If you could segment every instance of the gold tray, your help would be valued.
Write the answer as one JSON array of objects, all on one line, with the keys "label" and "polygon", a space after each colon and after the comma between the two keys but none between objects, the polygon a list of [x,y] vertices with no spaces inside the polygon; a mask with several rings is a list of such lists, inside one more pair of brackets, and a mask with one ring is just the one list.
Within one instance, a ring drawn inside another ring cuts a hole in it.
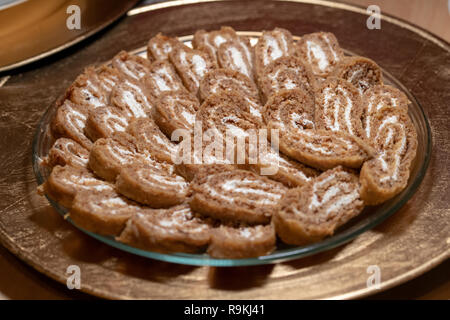
[{"label": "gold tray", "polygon": [[[73,0],[69,1],[53,0],[38,1],[34,0],[30,0],[23,2],[19,2],[15,5],[7,6],[4,10],[0,10],[0,72],[10,70],[36,61],[65,49],[83,40],[101,30],[112,23],[129,10],[138,0],[109,1],[105,0]],[[80,29],[69,30],[66,25],[66,21],[70,15],[66,11],[70,5],[77,5],[80,9]]]},{"label": "gold tray", "polygon": [[[444,70],[450,66],[450,52],[448,44],[418,28],[389,17],[383,17],[382,30],[365,29],[367,17],[364,10],[356,7],[322,1],[261,1],[176,1],[130,10],[128,17],[105,33],[98,41],[87,43],[85,47],[55,61],[50,61],[39,68],[25,71],[8,79],[0,90],[0,116],[5,126],[0,126],[0,167],[3,174],[0,180],[0,239],[9,250],[38,270],[62,283],[66,283],[68,266],[77,265],[81,270],[81,291],[107,298],[161,298],[223,299],[234,298],[261,299],[350,298],[365,296],[395,286],[423,273],[450,256],[450,200],[442,195],[449,194],[450,177],[448,153],[450,137],[448,125],[450,115],[445,106],[450,97],[444,90],[450,76]],[[131,51],[144,45],[150,37],[160,31],[175,36],[188,35],[201,28],[211,29],[228,24],[239,30],[260,31],[278,26],[287,28],[297,35],[320,30],[333,31],[344,48],[373,59],[402,82],[424,108],[431,123],[433,138],[433,153],[428,171],[418,191],[405,206],[379,226],[361,235],[346,245],[303,259],[270,265],[225,268],[184,266],[142,258],[116,250],[92,239],[68,224],[51,208],[46,199],[37,196],[35,179],[31,166],[31,146],[34,130],[45,109],[57,98],[86,65],[108,60],[120,49]],[[367,287],[368,267],[377,265],[382,273],[380,286]]]}]

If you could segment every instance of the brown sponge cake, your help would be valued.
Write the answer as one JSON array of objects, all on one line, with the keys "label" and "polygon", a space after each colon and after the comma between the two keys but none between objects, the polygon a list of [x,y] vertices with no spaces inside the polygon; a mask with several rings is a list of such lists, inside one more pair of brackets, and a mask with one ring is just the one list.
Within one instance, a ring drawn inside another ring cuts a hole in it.
[{"label": "brown sponge cake", "polygon": [[286,193],[281,201],[280,210],[275,213],[273,220],[277,235],[287,244],[302,245],[313,242],[317,242],[327,236],[332,235],[337,228],[361,212],[364,206],[359,193],[360,186],[357,176],[350,172],[345,171],[340,166],[325,172],[316,178],[310,183],[302,187],[290,190]]},{"label": "brown sponge cake", "polygon": [[111,105],[122,111],[126,117],[130,118],[134,118],[147,117],[151,114],[153,106],[152,99],[149,94],[142,85],[137,82],[128,79],[124,79],[124,80],[114,88],[111,94]]},{"label": "brown sponge cake", "polygon": [[164,93],[160,96],[153,110],[153,119],[160,129],[167,137],[171,137],[173,132],[177,129],[191,131],[194,127],[196,113],[200,106],[198,99],[193,95],[186,91],[174,91]]},{"label": "brown sponge cake", "polygon": [[243,74],[253,81],[254,81],[255,77],[254,68],[253,61],[254,63],[254,49],[249,45],[248,41],[243,41],[240,39],[238,40],[234,40],[228,41],[220,45],[217,54],[218,63],[221,68],[234,70]]},{"label": "brown sponge cake", "polygon": [[370,59],[365,57],[354,56],[352,57],[346,57],[338,64],[333,73],[334,76],[342,78],[350,82],[359,90],[361,94],[365,92],[368,88],[375,86],[383,84],[382,76],[382,72],[380,68],[374,61]]},{"label": "brown sponge cake", "polygon": [[383,108],[391,108],[398,109],[400,112],[407,113],[409,101],[405,94],[396,88],[386,85],[377,85],[366,90],[363,96],[363,104],[362,123],[366,137],[369,141],[374,142],[375,132],[371,125],[372,120]]},{"label": "brown sponge cake", "polygon": [[142,57],[136,55],[132,55],[124,51],[120,51],[112,60],[112,66],[121,73],[122,77],[128,78],[129,80],[137,82],[141,81],[144,77],[150,73],[151,67],[151,61]]},{"label": "brown sponge cake", "polygon": [[217,258],[229,258],[238,259],[262,256],[270,253],[275,249],[276,237],[273,226],[269,224],[270,225],[244,226],[239,226],[235,227],[222,225],[218,228],[214,228],[211,233],[211,242],[206,252],[212,257]]},{"label": "brown sponge cake", "polygon": [[259,93],[255,84],[246,76],[240,72],[229,69],[216,69],[207,73],[200,83],[199,92],[199,96],[202,101],[208,98],[212,94],[214,94],[220,91],[233,91],[241,94],[257,102],[259,101]]},{"label": "brown sponge cake", "polygon": [[403,190],[406,186],[409,178],[411,165],[416,155],[417,149],[417,135],[415,128],[408,115],[397,108],[384,108],[379,111],[375,117],[372,117],[371,126],[374,135],[373,139],[378,152],[375,158],[364,163],[360,173],[361,189],[361,196],[365,203],[369,205],[375,205],[384,202],[393,197]]},{"label": "brown sponge cake", "polygon": [[48,179],[41,188],[41,190],[52,199],[67,208],[71,207],[74,198],[78,191],[83,190],[87,190],[92,193],[113,190],[113,185],[97,178],[88,170],[86,168],[66,166],[62,167],[58,165],[53,168],[53,169]]},{"label": "brown sponge cake", "polygon": [[94,144],[90,153],[89,160],[89,168],[93,170],[97,175],[108,181],[114,182],[122,167],[132,163],[143,157],[143,151],[140,146],[138,141],[132,136],[124,132],[116,132],[111,137],[98,139]]},{"label": "brown sponge cake", "polygon": [[84,129],[85,127],[89,109],[85,106],[76,104],[66,99],[58,108],[54,117],[51,123],[51,129],[53,134],[56,138],[61,137],[69,138],[75,141],[88,150],[92,147],[92,142],[84,133]]},{"label": "brown sponge cake", "polygon": [[258,81],[263,96],[263,100],[267,101],[271,95],[283,89],[299,89],[311,95],[315,95],[316,85],[316,81],[309,66],[305,64],[299,59],[293,56],[287,56],[275,60],[264,67],[259,76]]},{"label": "brown sponge cake", "polygon": [[313,73],[319,77],[326,77],[331,74],[344,57],[343,51],[340,47],[337,39],[332,33],[326,32],[319,32],[303,35],[298,44],[298,54],[301,59],[310,65]]},{"label": "brown sponge cake", "polygon": [[343,79],[330,77],[322,83],[316,95],[316,99],[315,120],[316,128],[328,130],[335,132],[340,131],[356,136],[362,139],[365,138],[361,120],[363,112],[363,104],[358,90],[349,82]]},{"label": "brown sponge cake", "polygon": [[112,107],[106,106],[108,107],[100,107],[89,111],[89,115],[87,119],[86,124],[84,131],[86,135],[93,141],[95,141],[100,138],[105,138],[110,136],[116,132],[124,132],[128,125],[128,119],[127,115],[118,108]]},{"label": "brown sponge cake", "polygon": [[292,34],[288,30],[280,28],[276,28],[271,31],[264,31],[260,37],[254,51],[255,57],[254,55],[255,62],[254,62],[256,74],[260,76],[264,68],[272,62],[278,59],[278,58],[295,55],[296,50],[295,45],[293,41]]},{"label": "brown sponge cake", "polygon": [[172,163],[177,149],[177,145],[163,134],[152,118],[140,118],[138,119],[133,119],[127,128],[127,132],[134,137],[141,148],[147,152],[154,158],[160,161],[165,162]]},{"label": "brown sponge cake", "polygon": [[170,167],[161,166],[156,166],[140,163],[136,163],[123,167],[117,179],[116,185],[119,192],[129,198],[154,208],[159,208],[168,207],[182,203],[186,199],[188,184],[184,178],[173,173]]},{"label": "brown sponge cake", "polygon": [[206,216],[225,221],[240,221],[253,224],[262,224],[270,222],[271,216],[276,210],[279,201],[286,188],[281,184],[251,172],[243,170],[234,170],[221,173],[210,175],[200,184],[194,180],[190,185],[192,196],[189,203],[192,209]]},{"label": "brown sponge cake", "polygon": [[217,66],[217,64],[209,54],[203,51],[192,49],[186,46],[177,46],[169,55],[170,60],[175,67],[185,86],[192,94],[197,95],[200,83],[200,82],[206,74]]},{"label": "brown sponge cake", "polygon": [[73,167],[81,167],[86,168],[88,163],[89,155],[89,151],[73,140],[66,138],[58,138],[55,142],[49,151],[48,156],[44,159],[44,164],[51,167],[58,165],[62,166],[69,165]]},{"label": "brown sponge cake", "polygon": [[148,209],[135,215],[129,220],[125,229],[116,239],[121,242],[146,250],[162,252],[186,252],[190,253],[199,252],[205,249],[210,242],[211,232],[213,225],[211,221],[203,218],[194,213],[187,204],[182,204],[171,208],[155,210]]},{"label": "brown sponge cake", "polygon": [[124,228],[126,223],[131,217],[143,209],[138,205],[121,196],[113,190],[104,191],[96,193],[93,193],[87,190],[83,190],[78,192],[75,197],[69,213],[70,217],[76,225],[88,231],[103,235],[112,236],[119,235]]},{"label": "brown sponge cake", "polygon": [[147,47],[147,57],[151,57],[154,60],[168,60],[168,57],[173,48],[182,44],[178,39],[166,36],[161,33],[159,33],[149,40]]}]

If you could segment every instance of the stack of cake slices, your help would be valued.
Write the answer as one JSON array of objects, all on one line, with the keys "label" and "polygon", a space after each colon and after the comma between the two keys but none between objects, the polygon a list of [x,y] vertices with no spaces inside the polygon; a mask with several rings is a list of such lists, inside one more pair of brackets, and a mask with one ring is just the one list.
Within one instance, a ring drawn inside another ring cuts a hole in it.
[{"label": "stack of cake slices", "polygon": [[50,128],[54,143],[43,164],[51,168],[51,175],[38,190],[66,208],[71,219],[77,226],[141,249],[160,252],[206,253],[215,258],[245,258],[266,255],[276,249],[277,241],[290,245],[302,245],[320,241],[357,215],[368,205],[377,205],[394,197],[406,187],[417,147],[416,131],[408,115],[408,100],[404,93],[383,83],[381,68],[369,58],[345,56],[335,36],[326,32],[308,33],[295,42],[289,31],[281,28],[263,32],[255,45],[229,26],[213,31],[197,30],[190,47],[174,37],[158,34],[149,40],[146,58],[121,51],[106,65],[87,67],[57,102],[57,109]]}]

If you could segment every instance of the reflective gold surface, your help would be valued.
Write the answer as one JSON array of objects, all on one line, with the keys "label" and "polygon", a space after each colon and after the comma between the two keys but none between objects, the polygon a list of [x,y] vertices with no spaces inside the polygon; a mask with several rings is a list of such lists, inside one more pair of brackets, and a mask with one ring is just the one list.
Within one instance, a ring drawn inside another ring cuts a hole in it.
[{"label": "reflective gold surface", "polygon": [[[66,283],[66,270],[69,265],[80,265],[82,291],[108,298],[183,298],[204,299],[211,298],[288,299],[311,298],[350,298],[368,295],[404,282],[430,269],[450,256],[450,212],[449,163],[450,138],[448,102],[450,97],[447,86],[450,78],[450,54],[446,42],[440,45],[400,25],[386,21],[381,31],[370,31],[365,28],[366,16],[357,12],[322,5],[302,4],[298,2],[260,2],[251,0],[235,2],[211,2],[169,7],[130,16],[84,47],[54,61],[50,61],[12,76],[0,89],[0,117],[2,125],[0,129],[0,216],[0,239],[8,249],[38,270],[62,283]],[[314,256],[280,264],[252,267],[214,268],[177,265],[137,257],[106,246],[86,236],[69,225],[35,192],[36,184],[31,167],[31,141],[38,121],[47,107],[60,95],[85,65],[108,60],[120,49],[132,50],[145,45],[148,38],[160,31],[173,35],[187,35],[200,28],[216,28],[222,24],[232,26],[238,30],[261,30],[278,26],[287,28],[297,35],[318,30],[334,31],[344,48],[372,58],[401,81],[423,106],[430,120],[433,133],[433,154],[427,174],[415,196],[400,210],[378,227],[365,233],[346,245]],[[366,287],[369,265],[377,265],[381,272],[380,289]]]},{"label": "reflective gold surface", "polygon": [[[82,40],[112,23],[135,4],[137,0],[114,1],[100,0],[78,0],[72,1],[50,0],[30,0],[0,11],[0,72],[27,64],[62,50]],[[66,21],[70,15],[66,12],[68,5],[79,5],[81,12],[80,29],[69,30],[66,25]]]}]

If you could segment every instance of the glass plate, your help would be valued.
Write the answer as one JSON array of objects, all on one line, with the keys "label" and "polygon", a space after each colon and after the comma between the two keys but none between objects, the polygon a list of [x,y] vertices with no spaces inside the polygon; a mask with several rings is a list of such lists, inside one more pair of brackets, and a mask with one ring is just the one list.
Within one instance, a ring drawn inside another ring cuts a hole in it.
[{"label": "glass plate", "polygon": [[[266,264],[296,259],[334,248],[350,241],[360,234],[374,227],[386,219],[402,207],[415,193],[425,174],[429,163],[431,152],[431,132],[428,120],[422,108],[413,95],[401,83],[385,70],[382,69],[385,83],[396,87],[404,92],[411,102],[408,113],[417,131],[418,143],[417,155],[412,165],[410,177],[407,187],[394,198],[376,207],[366,207],[361,214],[337,230],[334,235],[316,243],[302,246],[291,246],[278,242],[277,249],[271,254],[255,258],[237,259],[216,259],[204,254],[170,253],[166,254],[138,249],[116,241],[113,237],[102,236],[83,229],[77,226],[68,218],[67,220],[79,229],[92,237],[113,247],[130,253],[149,258],[175,263],[203,266],[244,266]],[[41,160],[46,156],[54,141],[50,133],[50,123],[56,110],[54,103],[44,114],[38,125],[32,147],[32,156],[33,168],[38,184],[42,184],[49,176],[50,170],[41,164]],[[67,214],[67,210],[47,197],[51,205],[63,216]],[[239,34],[250,36],[252,43],[256,42],[260,32],[238,32]],[[146,56],[146,47],[134,50],[130,53]],[[189,45],[193,35],[180,37],[180,40]],[[344,51],[348,55],[354,55],[350,51]]]}]

